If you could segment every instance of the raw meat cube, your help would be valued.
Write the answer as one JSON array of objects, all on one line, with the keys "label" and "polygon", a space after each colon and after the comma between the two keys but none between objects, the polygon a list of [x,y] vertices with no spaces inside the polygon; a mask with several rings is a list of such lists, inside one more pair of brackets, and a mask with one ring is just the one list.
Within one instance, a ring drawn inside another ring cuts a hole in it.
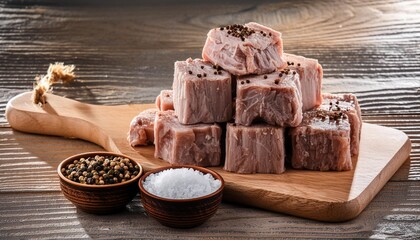
[{"label": "raw meat cube", "polygon": [[284,142],[284,132],[283,128],[262,124],[255,125],[248,127],[238,125],[230,123],[227,127],[226,148],[226,157],[224,169],[231,172],[242,173],[274,173],[278,174],[285,171],[284,161],[285,157]]},{"label": "raw meat cube", "polygon": [[298,127],[290,129],[289,134],[291,136],[292,156],[291,162],[293,168],[326,171],[340,171],[351,170],[352,166],[350,150],[350,125],[347,117],[343,114],[332,112],[318,108],[304,113],[303,121]]},{"label": "raw meat cube", "polygon": [[322,85],[323,71],[322,67],[316,59],[307,58],[291,54],[284,53],[284,57],[287,62],[289,69],[297,71],[299,73],[301,86],[302,95],[303,111],[306,111],[314,108],[318,106],[322,103],[321,89]]},{"label": "raw meat cube", "polygon": [[262,120],[271,125],[284,126],[289,126],[293,127],[299,125],[302,119],[302,105],[299,76],[295,71],[289,71],[286,73],[277,72],[265,75],[240,76],[237,81],[237,90],[235,118],[235,123],[242,125],[249,126],[255,121]]},{"label": "raw meat cube", "polygon": [[216,166],[220,164],[221,152],[220,146],[221,128],[216,124],[208,124],[182,125],[178,120],[174,111],[170,110],[158,112],[155,121],[155,157],[164,159],[166,161],[172,164],[184,164],[202,166],[206,167],[211,166]]},{"label": "raw meat cube", "polygon": [[287,65],[282,57],[283,49],[281,33],[269,28],[253,22],[243,25],[236,24],[210,30],[207,35],[207,39],[202,54],[203,59],[209,61],[235,75],[260,74],[270,73]]},{"label": "raw meat cube", "polygon": [[173,101],[173,91],[171,90],[162,90],[160,94],[157,96],[156,100],[156,104],[157,108],[161,111],[172,110],[174,110]]},{"label": "raw meat cube", "polygon": [[209,123],[229,121],[232,117],[232,104],[231,81],[231,75],[227,72],[211,64],[200,59],[193,59],[190,58],[185,61],[179,61],[175,62],[175,70],[173,86],[173,95],[175,112],[182,124]]},{"label": "raw meat cube", "polygon": [[128,136],[128,140],[131,146],[144,145],[153,144],[154,140],[154,122],[156,114],[158,111],[158,109],[154,108],[152,109],[148,109],[143,111],[138,115],[131,120],[130,127]]},{"label": "raw meat cube", "polygon": [[352,94],[333,94],[323,93],[323,103],[321,106],[322,109],[331,111],[336,112],[340,112],[347,115],[350,124],[351,132],[351,144],[350,142],[351,148],[351,155],[358,155],[360,142],[362,122],[361,113],[360,107],[356,96]]}]

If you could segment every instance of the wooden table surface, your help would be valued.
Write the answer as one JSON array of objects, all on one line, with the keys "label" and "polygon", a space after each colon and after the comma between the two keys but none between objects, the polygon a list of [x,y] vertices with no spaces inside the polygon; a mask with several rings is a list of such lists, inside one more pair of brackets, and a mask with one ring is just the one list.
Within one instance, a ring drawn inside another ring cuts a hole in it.
[{"label": "wooden table surface", "polygon": [[[255,1],[195,1],[191,0],[171,1],[106,1],[0,0],[0,232],[0,239],[23,238],[122,238],[290,238],[369,238],[381,239],[389,237],[412,239],[420,238],[420,1]],[[108,105],[151,102],[160,91],[171,87],[173,73],[173,61],[199,56],[209,29],[217,26],[250,21],[260,22],[282,32],[285,51],[318,59],[324,69],[323,92],[354,92],[360,100],[364,121],[400,129],[408,135],[412,142],[411,156],[357,219],[341,223],[324,223],[227,203],[223,203],[216,215],[202,226],[187,230],[180,230],[163,227],[145,214],[138,197],[122,213],[100,216],[80,212],[62,195],[55,170],[61,160],[73,154],[102,149],[98,146],[79,140],[27,134],[11,130],[4,116],[6,103],[14,96],[32,88],[34,76],[45,73],[49,63],[58,61],[77,65],[78,81],[70,85],[58,85],[53,88],[55,94],[88,103]],[[39,149],[44,145],[50,146],[48,153]]]}]

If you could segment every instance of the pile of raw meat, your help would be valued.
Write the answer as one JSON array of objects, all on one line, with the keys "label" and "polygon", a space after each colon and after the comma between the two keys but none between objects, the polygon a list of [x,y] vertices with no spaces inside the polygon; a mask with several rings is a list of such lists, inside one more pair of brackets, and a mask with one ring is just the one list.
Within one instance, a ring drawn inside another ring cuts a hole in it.
[{"label": "pile of raw meat", "polygon": [[362,121],[357,98],[351,94],[340,95],[321,93],[323,70],[317,60],[284,53],[281,34],[274,30],[256,23],[250,23],[243,25],[231,25],[210,30],[202,54],[202,59],[190,59],[175,62],[173,90],[163,90],[156,100],[157,108],[144,111],[132,120],[128,140],[132,146],[155,144],[155,156],[173,164],[185,164],[203,166],[218,166],[224,163],[224,170],[239,173],[283,173],[286,168],[286,163],[293,168],[326,171],[341,171],[353,169],[351,156],[358,155]]}]

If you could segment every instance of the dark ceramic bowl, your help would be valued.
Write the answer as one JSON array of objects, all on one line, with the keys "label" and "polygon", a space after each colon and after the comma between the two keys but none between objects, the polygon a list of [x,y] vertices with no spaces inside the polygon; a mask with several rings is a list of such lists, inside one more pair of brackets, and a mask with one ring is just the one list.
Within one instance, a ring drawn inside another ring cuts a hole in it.
[{"label": "dark ceramic bowl", "polygon": [[[59,164],[57,170],[60,180],[61,189],[65,197],[72,202],[75,206],[81,210],[89,213],[102,214],[117,212],[123,208],[135,197],[138,192],[138,182],[142,174],[142,166],[129,157],[124,155],[108,152],[89,152],[72,156],[66,159]],[[99,185],[88,185],[72,181],[68,179],[61,173],[61,169],[74,161],[74,160],[82,158],[93,157],[97,155],[106,156],[118,156],[128,158],[134,164],[139,166],[139,173],[136,177],[125,182],[113,184]]]},{"label": "dark ceramic bowl", "polygon": [[[142,204],[149,216],[153,217],[163,225],[176,228],[191,228],[202,224],[215,214],[222,200],[222,194],[224,187],[224,180],[220,175],[213,171],[202,167],[181,165],[179,166],[171,166],[159,168],[152,171],[148,172],[140,179],[139,184]],[[159,172],[168,169],[175,169],[178,168],[191,168],[202,172],[205,174],[209,173],[216,179],[221,180],[221,185],[219,189],[208,195],[196,198],[188,199],[170,199],[157,196],[147,192],[143,186],[144,181],[150,174]]]}]

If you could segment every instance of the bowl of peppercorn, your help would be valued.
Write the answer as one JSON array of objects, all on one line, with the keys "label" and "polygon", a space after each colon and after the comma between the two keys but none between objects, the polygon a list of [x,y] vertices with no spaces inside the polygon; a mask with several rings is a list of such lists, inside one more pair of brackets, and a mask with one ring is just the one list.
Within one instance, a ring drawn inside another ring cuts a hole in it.
[{"label": "bowl of peppercorn", "polygon": [[122,209],[135,197],[138,192],[138,182],[142,174],[142,166],[129,157],[121,154],[106,152],[89,152],[71,156],[60,163],[57,169],[58,175],[60,179],[60,187],[65,197],[81,210],[89,213],[102,214],[116,212]]}]

